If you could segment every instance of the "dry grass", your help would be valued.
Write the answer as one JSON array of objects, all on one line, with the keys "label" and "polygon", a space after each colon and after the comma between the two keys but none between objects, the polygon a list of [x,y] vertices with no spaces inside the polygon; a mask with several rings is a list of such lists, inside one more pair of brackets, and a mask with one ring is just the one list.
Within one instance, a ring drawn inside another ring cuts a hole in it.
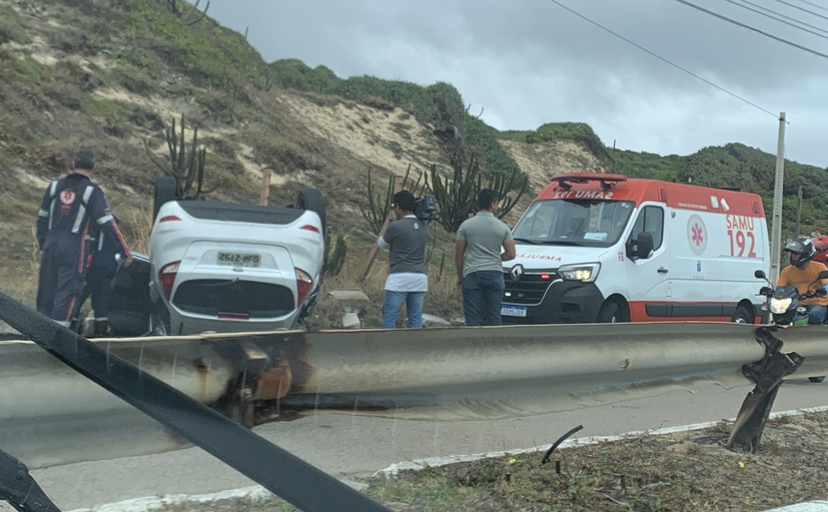
[{"label": "dry grass", "polygon": [[150,235],[153,227],[152,210],[148,208],[141,208],[129,211],[128,218],[130,229],[127,241],[132,251],[148,254],[149,250]]},{"label": "dry grass", "polygon": [[[0,234],[4,239],[6,249],[0,256],[0,290],[34,308],[37,291],[41,254],[36,241],[34,221],[31,226],[19,225],[0,225]],[[126,206],[116,213],[121,221],[126,241],[132,250],[147,254],[149,245],[149,235],[152,228],[152,212],[145,207],[131,208]]]},{"label": "dry grass", "polygon": [[[542,452],[488,459],[425,469],[389,479],[363,479],[369,486],[365,493],[396,512],[499,512],[503,511],[564,512],[640,511],[645,512],[756,512],[800,502],[827,499],[824,477],[828,464],[828,413],[819,413],[768,422],[760,452],[753,454],[724,449],[732,424],[724,432],[719,425],[710,429],[658,436],[640,435],[617,441],[569,447],[553,453],[548,465],[541,466]],[[217,512],[238,512],[256,510],[263,512],[293,512],[296,508],[278,499],[230,505],[203,505],[193,510],[209,510]]]},{"label": "dry grass", "polygon": [[[373,328],[381,326],[381,309],[384,293],[384,287],[388,269],[386,252],[381,251],[372,266],[368,275],[362,284],[358,284],[358,278],[362,273],[368,258],[368,251],[363,249],[356,251],[350,250],[345,264],[339,275],[325,278],[323,285],[323,296],[310,324],[313,329],[341,328],[341,318],[344,313],[343,305],[326,294],[333,290],[362,290],[371,300],[369,304],[361,303],[347,304],[347,306],[360,308],[364,311],[361,318],[363,328]],[[435,249],[435,254],[428,266],[429,288],[424,300],[424,313],[435,315],[450,321],[455,318],[462,317],[462,293],[455,283],[456,273],[453,261],[453,254],[446,253],[445,263],[441,273],[439,252]],[[405,312],[404,307],[398,319],[398,326],[403,327],[405,323]]]},{"label": "dry grass", "polygon": [[37,291],[38,275],[40,263],[40,252],[37,245],[34,227],[31,231],[31,238],[28,244],[21,247],[22,251],[13,259],[7,255],[0,257],[0,289],[5,293],[29,306],[34,308]]}]

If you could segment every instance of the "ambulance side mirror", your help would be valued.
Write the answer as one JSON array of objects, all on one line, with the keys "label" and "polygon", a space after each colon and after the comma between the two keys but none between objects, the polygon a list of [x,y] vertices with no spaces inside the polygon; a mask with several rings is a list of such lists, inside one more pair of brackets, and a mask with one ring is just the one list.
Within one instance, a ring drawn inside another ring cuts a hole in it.
[{"label": "ambulance side mirror", "polygon": [[654,249],[654,242],[652,233],[644,231],[644,232],[639,233],[635,239],[631,239],[627,247],[627,256],[632,259],[648,259],[653,251]]}]

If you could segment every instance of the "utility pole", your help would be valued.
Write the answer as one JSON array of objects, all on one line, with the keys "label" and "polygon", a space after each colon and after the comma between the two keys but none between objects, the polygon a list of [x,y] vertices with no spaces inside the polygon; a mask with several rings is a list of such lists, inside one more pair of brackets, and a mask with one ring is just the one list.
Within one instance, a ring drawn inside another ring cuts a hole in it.
[{"label": "utility pole", "polygon": [[771,255],[771,273],[770,278],[771,282],[776,283],[779,277],[780,271],[781,243],[782,213],[783,188],[784,176],[784,139],[786,119],[785,112],[781,112],[779,119],[779,128],[775,182],[773,203],[772,230],[770,247]]},{"label": "utility pole", "polygon": [[802,191],[802,187],[800,184],[798,191],[798,198],[796,220],[794,237],[801,237],[801,213],[803,197]]}]

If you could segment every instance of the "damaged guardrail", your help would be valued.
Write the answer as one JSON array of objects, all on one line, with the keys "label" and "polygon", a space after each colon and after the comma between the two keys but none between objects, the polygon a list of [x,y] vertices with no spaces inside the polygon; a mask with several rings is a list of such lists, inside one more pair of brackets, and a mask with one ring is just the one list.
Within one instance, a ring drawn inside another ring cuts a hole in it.
[{"label": "damaged guardrail", "polygon": [[[336,510],[347,512],[390,511],[386,507],[245,428],[131,363],[92,343],[70,330],[0,293],[0,317],[33,340],[39,347],[85,378],[144,413],[298,508],[312,512],[326,512]],[[7,501],[20,512],[50,512],[58,509],[30,475],[26,463],[0,449],[0,500]],[[34,435],[38,435],[38,424],[29,422]]]},{"label": "damaged guardrail", "polygon": [[[576,409],[715,384],[729,388],[755,381],[763,366],[755,367],[782,344],[771,347],[757,338],[757,333],[776,328],[724,323],[661,323],[649,324],[508,326],[499,327],[301,332],[294,331],[177,337],[96,340],[99,346],[248,427],[271,421],[285,421],[316,412],[335,410],[393,418],[448,421],[509,418]],[[159,452],[186,446],[186,442],[106,393],[70,370],[62,370],[58,362],[30,342],[0,342],[0,443],[32,467]],[[828,329],[808,326],[784,329],[784,349],[804,358],[785,370],[801,377],[828,375]],[[773,399],[769,395],[789,373],[783,373],[752,395],[755,403],[744,415],[769,412]],[[763,422],[760,418],[743,422],[733,444],[758,444]],[[33,439],[26,427],[36,421],[54,442]],[[60,443],[60,436],[72,435],[72,443]]]}]

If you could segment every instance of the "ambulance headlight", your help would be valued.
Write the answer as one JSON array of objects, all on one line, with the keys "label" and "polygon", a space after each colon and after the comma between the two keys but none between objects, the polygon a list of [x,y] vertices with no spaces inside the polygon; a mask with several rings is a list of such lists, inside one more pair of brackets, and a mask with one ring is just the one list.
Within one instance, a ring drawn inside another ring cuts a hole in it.
[{"label": "ambulance headlight", "polygon": [[771,298],[769,308],[772,314],[782,314],[786,312],[791,305],[792,299],[790,298],[781,299]]},{"label": "ambulance headlight", "polygon": [[593,282],[596,278],[600,269],[600,263],[593,263],[591,264],[573,265],[563,266],[558,269],[558,274],[565,280],[588,282]]}]

